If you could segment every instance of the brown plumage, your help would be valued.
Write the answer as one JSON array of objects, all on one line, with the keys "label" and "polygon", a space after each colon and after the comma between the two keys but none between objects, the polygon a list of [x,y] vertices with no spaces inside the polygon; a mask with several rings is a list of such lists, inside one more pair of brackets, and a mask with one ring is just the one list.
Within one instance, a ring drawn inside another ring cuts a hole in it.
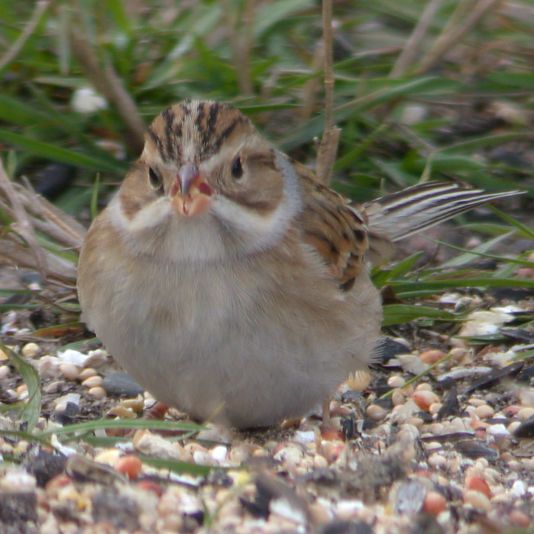
[{"label": "brown plumage", "polygon": [[161,112],[147,131],[145,148],[108,207],[96,219],[88,232],[80,258],[78,288],[84,319],[120,363],[157,398],[189,413],[193,418],[218,420],[239,427],[263,426],[303,414],[334,391],[348,373],[366,367],[373,355],[381,324],[381,301],[368,276],[367,263],[387,254],[394,241],[496,196],[448,184],[426,184],[357,208],[335,192],[317,182],[312,171],[292,161],[266,141],[240,111],[216,102],[188,101]]}]

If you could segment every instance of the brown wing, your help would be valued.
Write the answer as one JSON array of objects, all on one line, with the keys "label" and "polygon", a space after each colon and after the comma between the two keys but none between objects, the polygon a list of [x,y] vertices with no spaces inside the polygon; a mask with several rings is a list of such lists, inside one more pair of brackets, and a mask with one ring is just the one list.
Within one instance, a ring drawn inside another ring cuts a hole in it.
[{"label": "brown wing", "polygon": [[343,197],[317,181],[313,171],[294,161],[294,167],[298,174],[304,202],[303,210],[298,220],[298,226],[306,243],[312,246],[319,254],[330,269],[334,278],[339,281],[340,289],[347,291],[351,289],[357,276],[364,267],[364,258],[368,245],[366,222],[363,215],[349,205]]}]

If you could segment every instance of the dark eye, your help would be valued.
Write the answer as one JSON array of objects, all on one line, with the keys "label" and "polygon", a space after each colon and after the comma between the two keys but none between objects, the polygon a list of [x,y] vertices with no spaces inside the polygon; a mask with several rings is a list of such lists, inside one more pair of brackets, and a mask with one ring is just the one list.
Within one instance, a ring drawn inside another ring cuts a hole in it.
[{"label": "dark eye", "polygon": [[163,190],[163,185],[162,180],[158,173],[153,169],[149,167],[149,182],[152,188],[156,190],[161,191]]},{"label": "dark eye", "polygon": [[231,171],[232,176],[236,179],[238,179],[242,177],[243,173],[243,169],[240,156],[237,156],[234,160],[232,164]]}]

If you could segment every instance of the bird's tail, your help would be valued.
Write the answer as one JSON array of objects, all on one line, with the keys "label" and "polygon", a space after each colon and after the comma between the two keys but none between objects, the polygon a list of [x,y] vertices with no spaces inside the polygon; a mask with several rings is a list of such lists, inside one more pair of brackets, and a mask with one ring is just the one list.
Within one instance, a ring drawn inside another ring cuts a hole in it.
[{"label": "bird's tail", "polygon": [[391,255],[394,248],[392,244],[397,241],[434,226],[470,209],[490,201],[520,194],[520,190],[497,193],[488,193],[478,189],[472,189],[462,184],[442,182],[428,182],[410,187],[401,191],[386,195],[364,205],[365,211],[368,217],[369,239],[369,257],[372,263],[379,263],[387,259]]}]

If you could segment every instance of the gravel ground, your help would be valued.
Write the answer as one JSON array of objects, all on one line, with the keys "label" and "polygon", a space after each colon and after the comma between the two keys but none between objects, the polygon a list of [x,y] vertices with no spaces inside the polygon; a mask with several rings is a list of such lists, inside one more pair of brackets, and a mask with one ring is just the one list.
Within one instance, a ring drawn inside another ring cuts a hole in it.
[{"label": "gravel ground", "polygon": [[[533,331],[517,326],[517,320],[533,303],[520,292],[494,295],[472,292],[443,294],[434,304],[446,309],[462,309],[470,311],[462,326],[447,325],[438,330],[408,324],[385,339],[380,361],[371,373],[354,376],[341,386],[330,407],[335,428],[324,430],[318,412],[300,421],[288,421],[274,429],[243,433],[209,424],[195,436],[147,429],[97,431],[97,437],[121,437],[119,445],[89,443],[81,436],[69,442],[57,430],[63,425],[106,417],[127,419],[163,417],[170,421],[188,420],[185,414],[165,409],[116,367],[108,353],[90,339],[66,350],[60,348],[68,341],[88,336],[77,327],[64,327],[34,336],[36,317],[44,321],[43,311],[9,311],[2,316],[2,333],[6,342],[38,371],[41,380],[42,410],[36,429],[58,432],[42,443],[6,431],[25,430],[13,412],[0,416],[0,451],[4,460],[0,469],[0,532],[5,533],[125,533],[217,532],[242,533],[315,532],[323,534],[497,532],[534,532],[534,398]],[[27,398],[29,392],[6,353],[0,352],[0,399],[6,409]],[[506,333],[506,341],[473,345],[460,338],[497,332]],[[172,468],[157,466],[146,457],[173,460]]]}]

